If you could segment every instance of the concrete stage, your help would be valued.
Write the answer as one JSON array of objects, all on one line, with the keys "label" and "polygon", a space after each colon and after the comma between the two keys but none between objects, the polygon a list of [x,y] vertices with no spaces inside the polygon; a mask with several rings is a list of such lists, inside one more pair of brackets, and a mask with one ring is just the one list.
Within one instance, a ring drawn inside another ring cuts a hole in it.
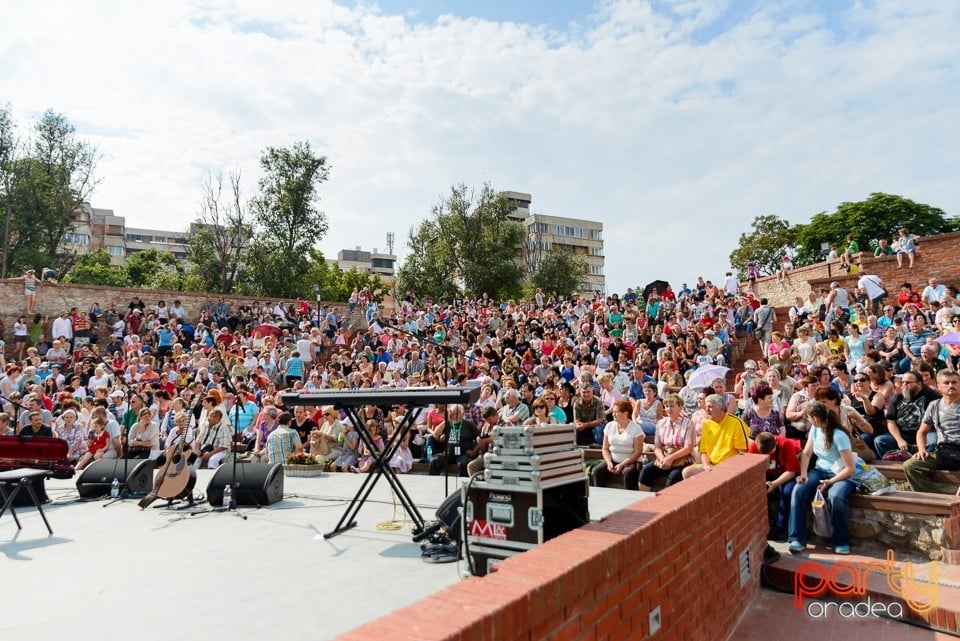
[{"label": "concrete stage", "polygon": [[[52,502],[43,508],[55,533],[50,537],[34,507],[16,510],[25,529],[19,531],[8,513],[0,519],[3,615],[0,619],[0,633],[4,638],[28,641],[65,637],[103,641],[167,639],[172,635],[203,639],[274,639],[280,636],[327,639],[459,581],[466,574],[465,563],[431,564],[421,561],[420,546],[412,542],[410,523],[398,530],[379,530],[377,524],[406,518],[383,478],[359,513],[357,527],[327,541],[321,534],[333,530],[364,477],[356,474],[326,474],[313,478],[286,477],[283,501],[260,509],[241,507],[244,520],[231,513],[198,513],[160,509],[140,510],[134,498],[105,508],[105,501],[79,502],[74,480],[47,480],[46,487]],[[431,520],[444,495],[444,478],[404,474],[400,479],[426,520]],[[651,494],[591,487],[589,503],[593,521]],[[205,492],[213,471],[200,471],[195,494]],[[451,493],[462,479],[450,479]]]}]

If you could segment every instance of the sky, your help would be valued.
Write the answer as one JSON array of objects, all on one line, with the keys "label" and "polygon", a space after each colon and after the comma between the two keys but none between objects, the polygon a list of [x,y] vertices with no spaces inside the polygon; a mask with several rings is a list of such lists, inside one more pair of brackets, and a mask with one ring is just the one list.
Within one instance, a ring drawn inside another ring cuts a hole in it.
[{"label": "sky", "polygon": [[185,229],[196,216],[203,182],[209,171],[240,169],[245,195],[255,194],[261,151],[307,139],[332,167],[318,194],[330,228],[320,247],[331,259],[342,248],[385,249],[387,231],[396,235],[395,253],[404,258],[408,234],[456,184],[531,193],[533,212],[603,221],[608,293],[662,278],[676,283],[722,278],[740,236],[760,214],[774,214],[796,223],[878,191],[902,195],[958,215],[960,151],[960,3],[937,0],[825,0],[821,2],[741,0],[461,1],[204,0],[154,3],[7,0],[0,32],[0,94],[24,128],[49,108],[64,114],[102,154],[92,205],[126,217],[128,227]]}]

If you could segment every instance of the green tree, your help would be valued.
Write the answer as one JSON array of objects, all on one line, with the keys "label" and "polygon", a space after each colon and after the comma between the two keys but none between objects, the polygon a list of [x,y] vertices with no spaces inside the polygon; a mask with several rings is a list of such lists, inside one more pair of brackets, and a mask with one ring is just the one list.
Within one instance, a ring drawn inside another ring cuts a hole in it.
[{"label": "green tree", "polygon": [[547,296],[568,297],[578,289],[583,277],[587,274],[588,266],[586,260],[570,251],[553,251],[544,255],[530,278],[530,289],[540,288]]},{"label": "green tree", "polygon": [[336,261],[327,262],[319,250],[312,250],[310,256],[309,282],[313,283],[310,290],[314,287],[318,289],[323,300],[336,301],[347,301],[354,287],[361,291],[366,286],[377,301],[382,301],[385,289],[379,274],[358,271],[355,267],[345,271],[341,269]]},{"label": "green tree", "polygon": [[783,255],[795,253],[798,229],[787,221],[770,214],[757,216],[751,224],[751,232],[741,234],[737,247],[730,255],[730,263],[737,271],[741,279],[745,278],[748,264],[753,263],[765,274],[774,274],[779,272]]},{"label": "green tree", "polygon": [[821,244],[827,243],[842,250],[845,246],[845,240],[848,235],[857,241],[861,251],[868,251],[882,238],[893,239],[901,227],[906,227],[913,233],[919,236],[943,233],[960,229],[960,219],[947,217],[943,210],[929,205],[918,203],[901,196],[882,193],[872,193],[865,201],[841,203],[833,213],[822,212],[814,215],[809,224],[802,226],[797,237],[799,264],[806,264],[821,260]]},{"label": "green tree", "polygon": [[61,282],[68,283],[107,286],[130,287],[132,284],[125,269],[118,269],[111,266],[109,253],[104,247],[92,253],[76,256],[75,260]]},{"label": "green tree", "polygon": [[48,110],[35,124],[32,137],[24,147],[24,153],[10,160],[7,169],[11,178],[4,195],[4,210],[10,212],[9,224],[5,222],[7,246],[7,272],[17,272],[28,267],[52,266],[62,269],[73,260],[62,248],[65,235],[73,226],[74,213],[90,196],[97,183],[94,172],[99,157],[96,148],[77,138],[74,128],[63,115]]},{"label": "green tree", "polygon": [[136,252],[127,257],[124,267],[129,279],[133,286],[155,288],[155,283],[163,283],[167,285],[175,284],[176,286],[162,288],[180,290],[185,273],[183,266],[169,251],[159,251],[154,248]]},{"label": "green tree", "polygon": [[450,196],[434,207],[431,217],[410,233],[408,244],[411,251],[398,272],[398,282],[400,290],[414,290],[420,295],[428,295],[435,298],[464,291],[478,296],[485,292],[494,298],[517,296],[522,288],[523,268],[518,259],[525,236],[522,225],[509,217],[514,208],[505,196],[494,191],[489,184],[485,184],[479,194],[474,194],[463,184],[451,188]]},{"label": "green tree", "polygon": [[261,157],[260,164],[264,174],[259,183],[259,194],[249,202],[258,229],[247,258],[254,282],[261,293],[273,296],[294,297],[304,295],[304,288],[308,286],[309,251],[326,233],[328,226],[326,215],[317,208],[319,186],[328,179],[329,171],[326,157],[314,153],[308,142],[304,141],[287,148],[268,147]]},{"label": "green tree", "polygon": [[2,253],[0,260],[0,278],[7,278],[8,254],[8,242],[13,211],[13,204],[11,196],[14,179],[13,173],[18,149],[15,124],[9,105],[2,105],[0,109],[0,189],[2,189],[2,196],[4,223]]}]

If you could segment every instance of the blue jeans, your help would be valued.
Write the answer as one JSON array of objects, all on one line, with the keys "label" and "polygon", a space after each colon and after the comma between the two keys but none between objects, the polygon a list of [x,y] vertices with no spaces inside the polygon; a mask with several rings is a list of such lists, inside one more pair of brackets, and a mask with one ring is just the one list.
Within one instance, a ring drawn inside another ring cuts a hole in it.
[{"label": "blue jeans", "polygon": [[602,445],[604,436],[605,422],[600,425],[595,426],[592,430],[594,442],[599,445]]},{"label": "blue jeans", "polygon": [[647,436],[654,436],[656,432],[656,424],[645,421],[641,421],[640,425],[646,437]]},{"label": "blue jeans", "polygon": [[[793,491],[788,530],[789,541],[806,545],[807,541],[806,525],[807,521],[807,513],[821,481],[830,479],[833,475],[817,469],[813,469],[808,472],[808,479],[806,483],[797,483]],[[856,489],[856,484],[846,479],[829,486],[826,499],[830,510],[833,533],[834,546],[850,545],[848,496]]]},{"label": "blue jeans", "polygon": [[[888,433],[876,436],[873,440],[873,447],[879,459],[889,452],[899,448],[894,437]],[[937,443],[937,435],[935,430],[930,430],[926,436],[926,448],[928,452],[933,452]],[[915,445],[916,438],[916,433],[907,433],[904,437],[908,444]]]},{"label": "blue jeans", "polygon": [[793,478],[776,489],[775,494],[778,499],[778,510],[776,516],[772,525],[774,530],[786,532],[788,528],[793,491],[796,485],[796,481]]}]

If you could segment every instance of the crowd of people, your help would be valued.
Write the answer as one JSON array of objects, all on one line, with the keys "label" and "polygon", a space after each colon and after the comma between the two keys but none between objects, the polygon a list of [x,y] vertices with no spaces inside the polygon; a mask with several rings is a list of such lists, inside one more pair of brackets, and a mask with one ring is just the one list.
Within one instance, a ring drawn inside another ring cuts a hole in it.
[{"label": "crowd of people", "polygon": [[[21,316],[13,326],[13,349],[3,348],[0,430],[64,437],[78,469],[100,458],[127,456],[154,458],[184,437],[195,451],[198,466],[217,467],[232,450],[258,461],[281,462],[305,452],[337,472],[366,472],[409,410],[402,405],[363,408],[364,427],[374,438],[369,449],[348,417],[333,407],[284,407],[280,392],[311,392],[319,389],[477,385],[480,399],[469,406],[430,407],[394,454],[389,464],[404,473],[420,460],[435,474],[455,463],[462,475],[481,469],[494,425],[574,424],[579,446],[599,448],[602,460],[590,474],[597,485],[619,476],[626,488],[648,490],[659,482],[678,483],[749,450],[772,456],[768,489],[780,502],[772,533],[805,545],[803,511],[816,488],[827,490],[836,521],[845,519],[845,502],[864,461],[891,456],[907,459],[908,477],[917,489],[930,490],[930,471],[950,466],[947,445],[960,442],[956,383],[960,349],[936,340],[960,327],[960,304],[956,289],[932,280],[919,296],[906,282],[897,296],[889,295],[875,276],[862,275],[854,292],[839,285],[797,299],[785,318],[729,273],[720,285],[700,278],[693,287],[667,285],[646,293],[554,299],[539,291],[528,300],[463,299],[434,301],[407,293],[387,315],[366,291],[352,293],[347,308],[321,308],[308,302],[235,305],[214,297],[188,314],[180,301],[147,303],[135,297],[124,310],[112,306],[65,310],[55,319]],[[726,367],[732,364],[734,347],[755,338],[762,343],[764,359],[748,360],[728,385]],[[838,527],[837,549],[850,545]]]}]

